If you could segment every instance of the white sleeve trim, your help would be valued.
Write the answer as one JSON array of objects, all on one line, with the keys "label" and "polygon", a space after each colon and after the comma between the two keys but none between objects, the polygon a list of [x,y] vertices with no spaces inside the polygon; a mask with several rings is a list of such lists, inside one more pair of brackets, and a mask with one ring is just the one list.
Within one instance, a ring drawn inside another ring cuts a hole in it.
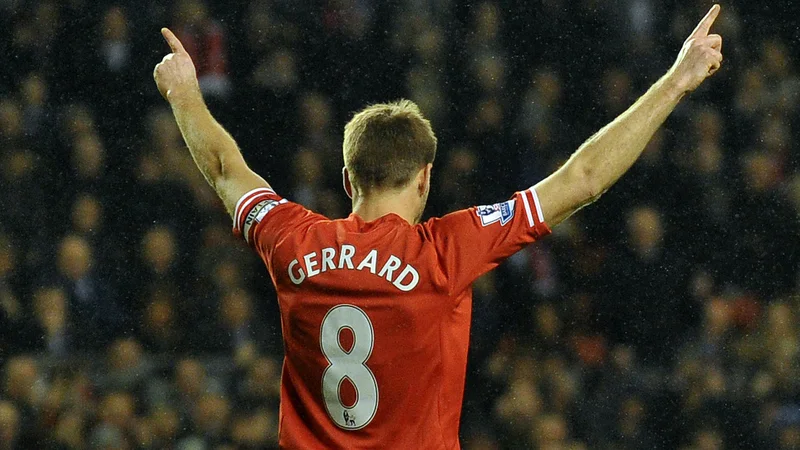
[{"label": "white sleeve trim", "polygon": [[[254,200],[257,195],[262,193],[267,194],[274,194],[275,192],[270,188],[265,188],[257,188],[250,191],[241,196],[239,200],[237,201],[235,209],[234,226],[238,229],[240,225],[240,221],[242,217],[242,213],[250,203]],[[252,196],[246,203],[245,199]]]},{"label": "white sleeve trim", "polygon": [[526,191],[522,191],[524,192],[521,192],[521,197],[523,201],[524,206],[528,221],[529,225],[529,227],[533,227],[534,223],[531,210],[528,199],[527,198]]},{"label": "white sleeve trim", "polygon": [[538,196],[533,186],[530,189],[535,207],[537,218],[539,223],[543,223],[545,222],[540,203]]}]

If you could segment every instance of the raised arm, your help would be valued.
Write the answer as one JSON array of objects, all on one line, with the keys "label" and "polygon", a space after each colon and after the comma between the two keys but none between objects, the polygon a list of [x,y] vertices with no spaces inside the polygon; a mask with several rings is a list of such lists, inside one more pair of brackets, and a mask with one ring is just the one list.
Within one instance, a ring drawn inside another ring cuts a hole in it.
[{"label": "raised arm", "polygon": [[172,51],[154,68],[154,77],[160,93],[169,103],[184,139],[196,164],[223,202],[229,214],[233,216],[237,201],[246,193],[256,188],[269,186],[267,182],[247,166],[235,141],[213,117],[206,106],[200,91],[193,62],[179,40],[170,30],[163,28],[162,33]]},{"label": "raised arm", "polygon": [[720,10],[720,5],[714,5],[685,42],[672,68],[657,82],[631,107],[585,142],[561,168],[535,186],[545,219],[550,226],[556,225],[584,206],[593,202],[616,182],[636,161],[653,135],[674,109],[685,94],[695,89],[709,76],[718,70],[722,61],[722,37],[715,34],[709,35],[709,31]]}]

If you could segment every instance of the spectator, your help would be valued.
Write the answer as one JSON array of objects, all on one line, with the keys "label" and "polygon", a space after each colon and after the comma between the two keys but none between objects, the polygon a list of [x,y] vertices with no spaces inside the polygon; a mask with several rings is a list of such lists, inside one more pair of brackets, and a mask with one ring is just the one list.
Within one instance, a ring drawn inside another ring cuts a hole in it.
[{"label": "spectator", "polygon": [[55,281],[68,295],[68,313],[73,323],[73,328],[76,332],[75,343],[82,349],[98,349],[106,344],[126,319],[126,313],[114,298],[109,286],[102,280],[100,273],[95,265],[94,251],[86,240],[74,235],[68,235],[61,240],[58,250]]},{"label": "spectator", "polygon": [[73,331],[68,328],[69,320],[67,309],[67,295],[62,289],[55,287],[44,287],[37,290],[34,294],[34,312],[36,337],[44,342],[35,350],[54,356],[62,358],[67,356],[72,348]]},{"label": "spectator", "polygon": [[220,24],[211,17],[205,3],[201,0],[182,0],[176,5],[175,20],[175,30],[179,38],[195,63],[201,88],[204,94],[212,97],[221,98],[227,97],[231,89],[229,77],[227,70],[228,54],[224,30]]},{"label": "spectator", "polygon": [[6,401],[0,401],[0,449],[5,450],[11,450],[17,448],[17,445],[19,437],[19,414],[13,403]]},{"label": "spectator", "polygon": [[[5,376],[3,386],[4,397],[16,408],[17,422],[19,428],[16,437],[19,442],[19,446],[25,448],[32,448],[41,446],[43,437],[39,428],[41,424],[37,414],[41,398],[41,386],[36,385],[41,383],[39,366],[31,357],[19,356],[8,360],[5,365]],[[15,415],[6,404],[5,408],[10,416]]]},{"label": "spectator", "polygon": [[652,207],[641,206],[632,210],[627,218],[628,239],[625,247],[620,250],[612,276],[618,283],[614,291],[628,300],[623,304],[617,304],[609,321],[612,339],[635,347],[638,354],[647,364],[658,364],[671,357],[670,349],[678,347],[690,326],[697,316],[687,295],[688,277],[683,264],[674,253],[668,251],[664,239],[665,232],[660,213]]}]

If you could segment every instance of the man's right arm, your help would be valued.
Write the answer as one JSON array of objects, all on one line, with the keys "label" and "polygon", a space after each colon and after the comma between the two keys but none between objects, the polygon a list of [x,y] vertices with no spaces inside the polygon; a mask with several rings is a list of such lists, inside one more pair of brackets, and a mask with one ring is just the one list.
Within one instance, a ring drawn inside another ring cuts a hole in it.
[{"label": "man's right arm", "polygon": [[581,208],[593,202],[616,182],[636,161],[653,135],[675,108],[685,94],[697,88],[705,79],[719,69],[722,59],[722,38],[718,35],[708,35],[709,31],[720,10],[720,6],[715,4],[686,41],[675,63],[668,73],[657,82],[630,108],[584,143],[561,168],[535,186],[546,222],[551,228]]},{"label": "man's right arm", "polygon": [[173,33],[166,28],[161,31],[173,51],[155,67],[154,77],[161,93],[170,104],[177,123],[197,166],[223,202],[229,214],[233,217],[236,213],[236,204],[245,194],[259,188],[269,188],[269,184],[247,166],[235,141],[210,113],[201,95],[193,62],[181,43]]}]

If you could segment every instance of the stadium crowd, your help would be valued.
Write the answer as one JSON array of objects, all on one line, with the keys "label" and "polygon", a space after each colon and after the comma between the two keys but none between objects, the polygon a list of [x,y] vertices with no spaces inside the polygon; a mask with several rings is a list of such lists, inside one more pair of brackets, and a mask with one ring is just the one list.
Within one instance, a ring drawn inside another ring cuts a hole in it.
[{"label": "stadium crowd", "polygon": [[[276,448],[281,342],[275,295],[263,265],[231,233],[230,219],[194,165],[168,109],[152,82],[152,68],[168,50],[158,31],[164,24],[176,31],[196,61],[201,86],[213,112],[237,139],[248,162],[283,195],[334,218],[347,216],[350,207],[341,187],[341,129],[353,111],[367,104],[406,96],[419,104],[440,136],[428,215],[503,200],[557,168],[583,140],[622,111],[669,67],[684,38],[709,3],[673,0],[508,0],[465,2],[450,0],[176,1],[0,0],[0,449],[183,449]],[[475,284],[472,340],[461,432],[464,449],[800,449],[800,161],[795,143],[800,125],[800,81],[796,63],[800,33],[789,17],[800,16],[800,4],[727,1],[715,28],[724,36],[726,61],[721,72],[683,102],[628,175],[600,200]]]}]

